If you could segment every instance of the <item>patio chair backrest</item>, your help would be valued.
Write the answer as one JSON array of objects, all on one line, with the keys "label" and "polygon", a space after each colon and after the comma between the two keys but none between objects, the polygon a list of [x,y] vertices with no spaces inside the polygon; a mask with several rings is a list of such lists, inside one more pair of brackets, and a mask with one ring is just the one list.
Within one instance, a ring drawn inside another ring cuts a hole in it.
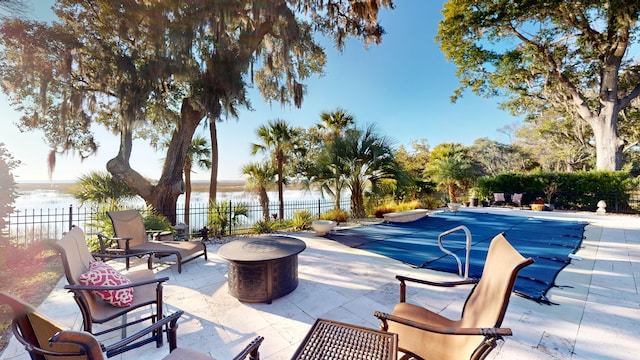
[{"label": "patio chair backrest", "polygon": [[90,252],[86,242],[85,235],[82,229],[78,227],[74,227],[59,240],[53,244],[60,252],[62,256],[62,262],[64,267],[67,280],[70,285],[80,285],[80,276],[89,270],[90,264],[94,259]]},{"label": "patio chair backrest", "polygon": [[[138,210],[132,209],[134,210],[112,211],[107,213],[111,220],[113,225],[115,236],[119,238],[132,238],[129,242],[130,247],[132,247],[146,243],[148,240],[144,223],[141,215]],[[120,247],[125,249],[125,244],[121,242]]]},{"label": "patio chair backrest", "polygon": [[87,359],[86,355],[71,356],[73,354],[82,354],[83,352],[79,346],[68,344],[59,343],[53,344],[49,344],[49,338],[60,331],[67,330],[67,328],[39,313],[30,305],[24,302],[20,299],[8,293],[0,292],[0,304],[8,305],[12,310],[13,314],[12,327],[14,335],[18,341],[24,345],[26,350],[30,353],[31,358],[35,360],[71,359]]},{"label": "patio chair backrest", "polygon": [[525,258],[515,249],[509,243],[503,235],[499,233],[491,242],[480,281],[468,297],[463,310],[461,322],[461,327],[500,327],[504,318],[512,291],[519,271],[533,262],[531,258]]},{"label": "patio chair backrest", "polygon": [[[53,244],[53,247],[57,249],[61,256],[62,263],[65,271],[65,276],[69,285],[82,285],[79,277],[90,269],[90,264],[94,259],[89,250],[83,230],[78,227],[73,227],[70,231],[64,234],[62,238]],[[80,307],[90,313],[95,312],[99,307],[98,303],[100,300],[88,290],[82,290],[74,292],[74,296]],[[83,316],[89,316],[83,312]]]}]

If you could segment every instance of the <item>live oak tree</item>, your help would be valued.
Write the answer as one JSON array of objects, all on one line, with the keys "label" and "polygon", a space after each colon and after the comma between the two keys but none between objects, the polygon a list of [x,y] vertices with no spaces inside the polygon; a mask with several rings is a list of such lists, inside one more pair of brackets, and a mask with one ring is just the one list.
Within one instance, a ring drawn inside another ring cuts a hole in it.
[{"label": "live oak tree", "polygon": [[527,154],[522,151],[518,146],[504,144],[485,138],[480,138],[475,140],[473,144],[468,148],[470,157],[474,160],[480,174],[490,176],[496,176],[503,172],[516,172],[528,170],[528,166],[529,162]]},{"label": "live oak tree", "polygon": [[620,170],[622,163],[622,152],[626,141],[619,134],[619,116],[623,110],[634,106],[632,102],[640,95],[640,71],[638,52],[630,49],[636,43],[639,30],[640,1],[634,0],[594,0],[576,1],[554,0],[537,1],[483,0],[450,0],[445,5],[443,12],[444,18],[439,25],[437,39],[446,57],[456,65],[461,85],[452,98],[459,98],[465,88],[478,94],[491,96],[504,94],[507,98],[503,106],[514,113],[534,116],[552,107],[559,111],[570,111],[575,117],[587,122],[593,131],[596,150],[596,168],[600,170]]},{"label": "live oak tree", "polygon": [[[236,116],[238,107],[251,107],[246,92],[252,81],[266,100],[301,107],[306,89],[302,82],[314,73],[321,73],[325,62],[324,50],[314,41],[314,35],[322,33],[334,37],[337,48],[343,48],[345,39],[352,36],[363,39],[366,44],[379,42],[384,31],[377,23],[377,15],[382,7],[393,7],[392,0],[300,0],[296,1],[274,0],[185,1],[97,0],[57,0],[55,9],[58,20],[52,24],[19,20],[4,22],[1,31],[3,51],[0,60],[0,72],[3,90],[22,114],[19,125],[23,130],[42,129],[54,153],[76,151],[83,159],[94,153],[99,145],[92,132],[92,124],[98,123],[120,135],[120,144],[117,155],[107,163],[107,170],[115,177],[121,179],[147,202],[175,223],[176,200],[184,190],[183,167],[195,129],[203,121],[209,121],[212,148],[211,197],[215,199],[218,155],[216,121]],[[160,177],[157,181],[147,179],[134,169],[129,162],[133,149],[133,138],[140,137],[155,144],[166,134],[171,138]]]}]

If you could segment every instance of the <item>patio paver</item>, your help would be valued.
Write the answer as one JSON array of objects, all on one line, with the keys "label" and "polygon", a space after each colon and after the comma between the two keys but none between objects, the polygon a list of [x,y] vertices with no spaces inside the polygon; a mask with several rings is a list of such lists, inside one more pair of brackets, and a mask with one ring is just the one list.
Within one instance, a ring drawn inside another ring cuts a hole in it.
[{"label": "patio paver", "polygon": [[[266,360],[289,359],[317,317],[321,317],[371,327],[379,326],[372,313],[376,310],[390,312],[398,299],[398,284],[394,277],[398,274],[439,279],[453,279],[454,275],[413,268],[394,260],[361,250],[351,248],[315,235],[311,231],[290,234],[306,242],[307,249],[299,255],[299,286],[295,291],[268,304],[243,304],[227,293],[226,262],[217,255],[218,245],[208,245],[209,261],[197,260],[184,266],[182,274],[178,274],[175,266],[163,265],[156,268],[158,276],[171,277],[164,291],[167,310],[180,309],[186,311],[179,323],[178,346],[190,347],[220,359],[230,358],[257,334],[266,337],[261,348],[261,358]],[[512,328],[514,334],[490,354],[489,359],[635,359],[640,351],[637,330],[640,326],[640,220],[639,216],[565,212],[558,211],[541,213],[503,208],[463,208],[459,211],[495,212],[507,215],[536,216],[588,221],[582,248],[575,254],[580,257],[561,271],[548,295],[549,299],[559,305],[544,305],[513,295],[503,326]],[[468,289],[433,289],[409,287],[409,300],[448,315],[459,313]],[[81,318],[72,296],[63,289],[63,280],[38,309],[43,313],[74,329],[80,329]],[[148,346],[125,353],[115,358],[140,360],[161,358],[168,353],[168,344],[160,348]],[[13,338],[1,358],[11,360],[29,359],[28,355]]]}]

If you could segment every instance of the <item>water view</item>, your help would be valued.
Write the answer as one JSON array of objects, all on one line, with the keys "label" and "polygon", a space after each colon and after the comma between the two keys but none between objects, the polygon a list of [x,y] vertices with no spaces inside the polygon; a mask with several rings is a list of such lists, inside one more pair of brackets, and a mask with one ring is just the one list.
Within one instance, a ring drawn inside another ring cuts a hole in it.
[{"label": "water view", "polygon": [[[68,208],[70,206],[77,208],[81,207],[81,203],[68,192],[73,183],[68,183],[55,183],[51,184],[43,183],[35,183],[19,184],[18,188],[19,196],[16,200],[14,206],[15,210],[50,209]],[[219,182],[219,189],[217,195],[217,201],[248,202],[258,202],[258,196],[250,192],[244,191],[241,182],[234,181],[232,182]],[[283,196],[285,201],[302,201],[322,199],[320,192],[297,189],[286,189]],[[209,195],[205,185],[200,183],[193,187],[199,191],[193,191],[191,195],[191,205],[204,205],[208,203]],[[139,207],[144,206],[144,201],[141,199],[137,199],[127,204],[133,207]],[[272,191],[267,193],[271,202],[277,202],[278,198],[277,191]],[[184,194],[177,199],[180,206],[184,203]]]}]

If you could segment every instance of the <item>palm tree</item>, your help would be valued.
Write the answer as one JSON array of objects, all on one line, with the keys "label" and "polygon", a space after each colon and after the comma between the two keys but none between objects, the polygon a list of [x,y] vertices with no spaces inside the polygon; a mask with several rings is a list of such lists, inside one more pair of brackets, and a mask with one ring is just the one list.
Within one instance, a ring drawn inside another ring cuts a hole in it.
[{"label": "palm tree", "polygon": [[[335,209],[340,209],[341,193],[346,185],[345,176],[346,171],[340,167],[340,162],[336,161],[333,154],[324,151],[317,158],[317,166],[316,171],[312,174],[313,178],[312,181],[319,186],[322,193],[327,193],[334,201],[334,205]],[[332,144],[337,136],[340,136],[355,123],[355,117],[339,107],[333,112],[324,112],[320,114],[320,121],[316,127],[324,133],[324,141],[320,148],[326,149],[327,145]]]},{"label": "palm tree", "polygon": [[395,162],[390,139],[378,134],[374,125],[369,125],[363,130],[355,128],[347,130],[344,135],[337,136],[330,148],[335,164],[335,168],[344,172],[346,184],[351,191],[351,204],[354,217],[362,217],[366,216],[364,204],[364,192],[367,187],[375,188],[380,180],[393,177],[395,167]]},{"label": "palm tree", "polygon": [[259,163],[253,162],[243,166],[242,170],[242,174],[249,175],[245,186],[248,190],[258,193],[260,204],[263,211],[263,217],[266,222],[270,219],[269,199],[266,191],[276,185],[274,180],[277,174],[276,170],[270,162]]},{"label": "palm tree", "polygon": [[184,223],[189,226],[190,212],[190,198],[192,190],[191,181],[191,173],[194,164],[200,168],[205,169],[211,169],[212,165],[211,160],[211,149],[206,138],[201,136],[195,136],[192,140],[188,148],[187,155],[184,162],[183,169],[185,180],[185,194],[184,217]]},{"label": "palm tree", "polygon": [[343,131],[352,126],[355,122],[354,116],[350,114],[340,107],[333,112],[322,112],[320,115],[321,122],[316,126],[321,130],[323,130],[326,136],[331,139],[338,135],[343,133]]},{"label": "palm tree", "polygon": [[300,145],[300,133],[299,129],[293,128],[285,121],[280,119],[269,121],[267,126],[264,125],[259,127],[256,132],[261,142],[252,144],[252,155],[262,152],[270,153],[272,160],[276,165],[278,178],[277,179],[279,202],[279,218],[284,220],[283,183],[284,185],[283,168],[291,155],[303,152]]},{"label": "palm tree", "polygon": [[425,175],[429,176],[437,183],[439,188],[447,191],[450,202],[457,203],[457,192],[468,187],[475,177],[475,173],[472,159],[468,156],[466,148],[458,144],[441,144],[433,150],[431,158],[425,170]]},{"label": "palm tree", "polygon": [[80,176],[71,191],[72,195],[84,205],[86,203],[97,205],[101,208],[107,210],[118,209],[125,200],[130,200],[139,197],[134,191],[130,189],[124,181],[114,178],[110,173],[95,171],[84,175]]}]

